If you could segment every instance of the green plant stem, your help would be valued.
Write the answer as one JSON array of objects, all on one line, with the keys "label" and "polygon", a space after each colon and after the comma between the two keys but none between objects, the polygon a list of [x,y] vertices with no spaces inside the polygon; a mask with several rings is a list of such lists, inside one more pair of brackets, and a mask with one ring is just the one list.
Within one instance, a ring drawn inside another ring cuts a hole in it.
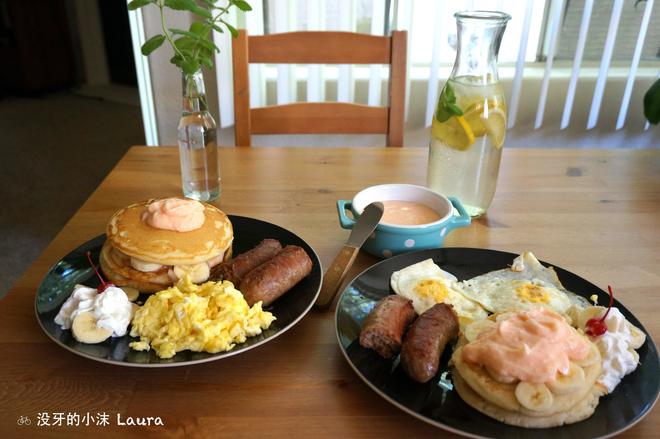
[{"label": "green plant stem", "polygon": [[184,60],[187,58],[180,52],[174,43],[170,33],[167,30],[164,13],[164,4],[162,1],[158,1],[158,7],[160,8],[161,22],[162,29],[165,36],[175,52]]}]

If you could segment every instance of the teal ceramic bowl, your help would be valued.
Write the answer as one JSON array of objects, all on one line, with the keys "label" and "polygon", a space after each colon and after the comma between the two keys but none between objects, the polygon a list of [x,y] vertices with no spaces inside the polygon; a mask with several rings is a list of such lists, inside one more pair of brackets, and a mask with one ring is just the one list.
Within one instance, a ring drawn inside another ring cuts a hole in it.
[{"label": "teal ceramic bowl", "polygon": [[[415,225],[397,225],[380,222],[374,233],[367,239],[362,248],[370,254],[380,258],[386,258],[406,252],[443,247],[445,237],[454,229],[469,226],[472,220],[459,200],[454,197],[446,197],[422,186],[406,184],[387,184],[369,187],[357,193],[352,200],[337,200],[337,208],[341,227],[345,229],[351,229],[366,206],[372,202],[379,201],[398,200],[418,202],[435,210],[441,216],[439,220],[427,224]],[[353,218],[347,216],[347,209],[352,212]],[[459,215],[453,214],[455,208]]]}]

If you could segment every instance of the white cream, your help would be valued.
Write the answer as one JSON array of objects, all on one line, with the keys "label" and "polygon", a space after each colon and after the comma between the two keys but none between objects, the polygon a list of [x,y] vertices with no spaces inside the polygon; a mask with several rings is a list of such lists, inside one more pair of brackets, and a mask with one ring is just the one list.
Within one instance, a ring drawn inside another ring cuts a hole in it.
[{"label": "white cream", "polygon": [[91,288],[83,285],[75,285],[73,292],[63,305],[53,321],[63,329],[70,329],[73,321],[77,315],[83,312],[89,311],[93,312],[97,320],[97,326],[109,329],[113,331],[112,337],[117,337],[125,335],[132,316],[132,305],[128,298],[123,290],[117,287],[111,286],[105,289],[104,292],[99,294],[95,288]]},{"label": "white cream", "polygon": [[97,289],[78,284],[75,285],[72,293],[62,306],[54,320],[62,329],[70,329],[74,318],[81,312],[91,310],[94,305],[94,299],[98,294]]},{"label": "white cream", "polygon": [[99,294],[94,301],[94,314],[97,320],[97,326],[108,329],[113,331],[112,337],[120,337],[126,334],[128,326],[131,320],[132,310],[132,305],[125,293],[122,289],[113,286],[105,289],[103,293]]},{"label": "white cream", "polygon": [[[602,369],[597,381],[607,389],[608,393],[612,392],[624,376],[632,372],[637,368],[639,357],[633,347],[633,338],[628,324],[625,318],[617,308],[613,307],[605,319],[607,327],[607,333],[597,337],[590,337],[599,349],[602,359]],[[578,318],[580,328],[584,329],[589,318],[598,318],[606,312],[606,308],[593,306],[583,309]]]}]

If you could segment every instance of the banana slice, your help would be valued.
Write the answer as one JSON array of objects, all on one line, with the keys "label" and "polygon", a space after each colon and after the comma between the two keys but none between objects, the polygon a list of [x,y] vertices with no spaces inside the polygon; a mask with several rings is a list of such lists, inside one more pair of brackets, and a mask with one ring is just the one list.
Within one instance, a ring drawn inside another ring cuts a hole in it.
[{"label": "banana slice", "polygon": [[464,330],[464,335],[468,342],[471,342],[477,339],[478,336],[483,332],[495,327],[497,323],[487,319],[476,321],[466,326]]},{"label": "banana slice", "polygon": [[174,274],[176,275],[178,279],[182,279],[186,275],[188,275],[192,283],[201,283],[207,281],[210,275],[210,270],[208,264],[204,263],[193,265],[177,265],[173,267]]},{"label": "banana slice", "polygon": [[133,302],[134,301],[139,297],[139,292],[136,288],[130,287],[124,286],[126,287],[121,287],[121,288],[125,293],[129,301]]},{"label": "banana slice", "polygon": [[134,316],[138,309],[140,309],[140,306],[135,303],[132,303],[131,306],[132,306],[131,311],[131,321],[133,317]]},{"label": "banana slice", "polygon": [[597,347],[594,343],[590,343],[590,350],[588,356],[581,360],[574,360],[575,364],[581,367],[585,367],[590,366],[600,361],[601,357]]},{"label": "banana slice", "polygon": [[112,334],[112,330],[105,328],[97,327],[96,320],[92,311],[88,311],[78,314],[73,321],[72,328],[72,332],[75,339],[82,343],[93,344],[100,343],[109,338]]},{"label": "banana slice", "polygon": [[131,257],[130,262],[131,266],[135,269],[142,272],[154,272],[159,270],[164,266],[161,264],[153,263],[145,261],[140,260],[136,258]]},{"label": "banana slice", "polygon": [[571,361],[568,372],[566,375],[558,373],[555,379],[546,383],[547,386],[553,394],[560,395],[564,395],[572,393],[582,388],[585,382],[585,374],[583,368]]},{"label": "banana slice", "polygon": [[515,393],[516,398],[523,407],[532,411],[542,412],[551,408],[554,400],[553,395],[545,384],[536,384],[525,382],[521,382],[516,386]]}]

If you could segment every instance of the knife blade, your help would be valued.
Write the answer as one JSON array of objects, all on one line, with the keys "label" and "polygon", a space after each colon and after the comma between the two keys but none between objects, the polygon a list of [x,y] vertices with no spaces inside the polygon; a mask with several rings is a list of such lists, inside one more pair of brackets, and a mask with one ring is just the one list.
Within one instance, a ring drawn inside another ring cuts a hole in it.
[{"label": "knife blade", "polygon": [[364,210],[354,225],[347,241],[333,261],[324,276],[320,294],[314,306],[318,308],[326,308],[331,305],[340,287],[359,252],[360,248],[366,240],[373,232],[381,218],[383,214],[383,204],[379,202],[375,202],[368,205]]}]

